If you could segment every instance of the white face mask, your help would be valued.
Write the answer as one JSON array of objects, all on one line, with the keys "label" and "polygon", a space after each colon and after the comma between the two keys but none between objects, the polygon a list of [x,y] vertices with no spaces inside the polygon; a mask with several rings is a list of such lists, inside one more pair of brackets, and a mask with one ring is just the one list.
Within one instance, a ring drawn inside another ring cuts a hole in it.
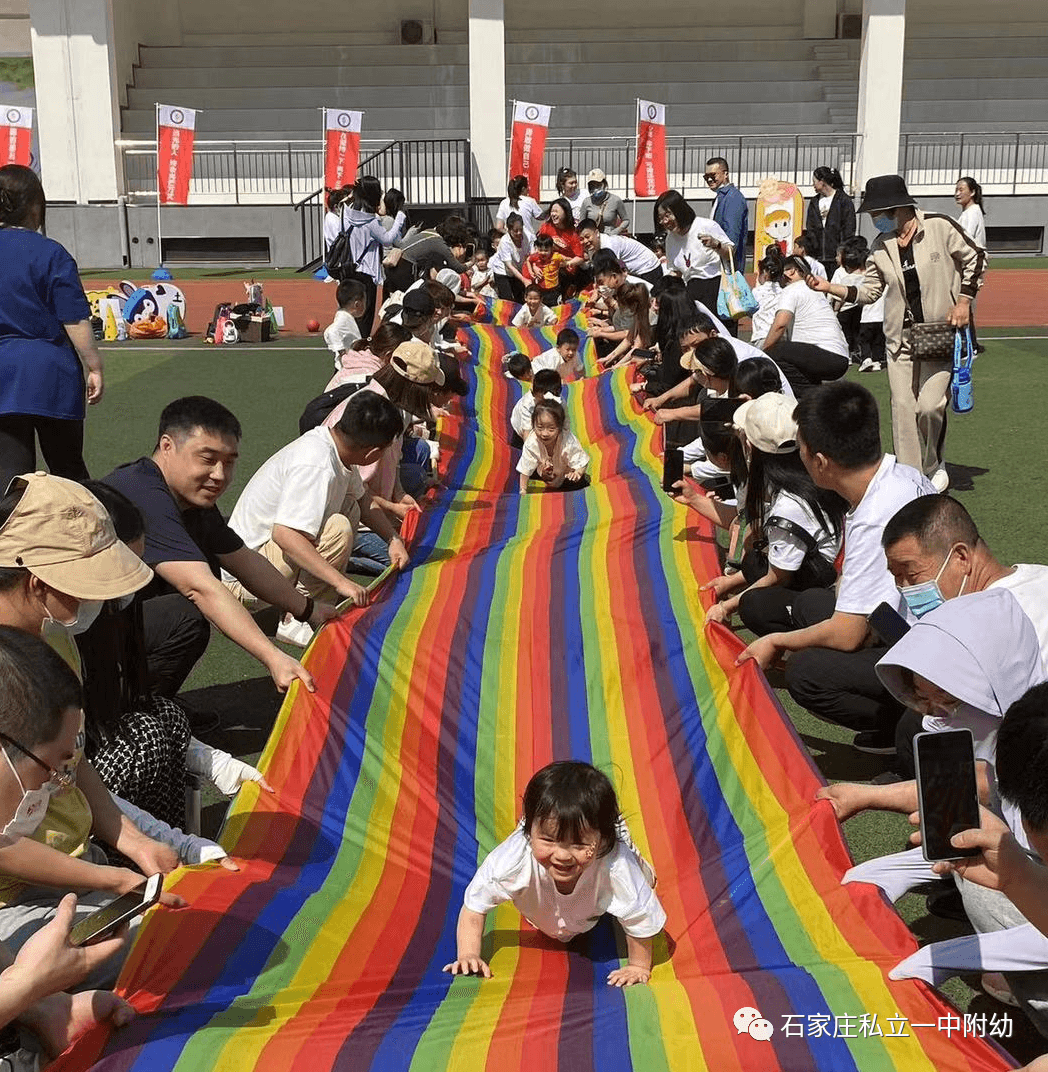
[{"label": "white face mask", "polygon": [[69,633],[74,636],[79,635],[87,631],[97,618],[101,611],[104,604],[103,600],[82,600],[79,605],[77,616],[73,623],[66,627]]},{"label": "white face mask", "polygon": [[23,795],[14,815],[5,825],[0,833],[0,839],[6,839],[12,842],[21,837],[31,837],[38,827],[46,814],[51,796],[59,787],[50,779],[37,789],[29,790],[25,789],[20,777],[5,748],[0,747],[0,751],[23,791]]}]

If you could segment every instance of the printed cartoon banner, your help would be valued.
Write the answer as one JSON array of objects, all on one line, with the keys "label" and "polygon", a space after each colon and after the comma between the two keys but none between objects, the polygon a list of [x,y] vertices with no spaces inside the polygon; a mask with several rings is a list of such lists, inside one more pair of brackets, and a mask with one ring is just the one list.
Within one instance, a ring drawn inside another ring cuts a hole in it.
[{"label": "printed cartoon banner", "polygon": [[164,105],[159,105],[157,115],[157,141],[158,193],[161,204],[187,204],[192,173],[196,110]]},{"label": "printed cartoon banner", "polygon": [[528,178],[531,195],[537,197],[541,182],[543,155],[552,106],[523,102],[515,102],[509,169],[510,177],[523,174]]},{"label": "printed cartoon banner", "polygon": [[634,175],[634,190],[638,197],[657,197],[668,189],[665,135],[665,105],[638,99],[638,113],[636,163]]},{"label": "printed cartoon banner", "polygon": [[325,108],[325,186],[330,189],[337,189],[355,181],[359,158],[362,112],[342,109]]},{"label": "printed cartoon banner", "polygon": [[0,166],[11,164],[29,166],[31,159],[31,149],[33,114],[33,108],[9,106],[3,110],[3,122],[0,126]]}]

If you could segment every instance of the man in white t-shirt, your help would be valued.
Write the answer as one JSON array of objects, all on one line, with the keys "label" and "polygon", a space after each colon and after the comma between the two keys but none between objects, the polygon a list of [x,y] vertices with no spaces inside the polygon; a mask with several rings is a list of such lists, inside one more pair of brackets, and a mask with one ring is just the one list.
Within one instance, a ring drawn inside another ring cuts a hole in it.
[{"label": "man in white t-shirt", "polygon": [[625,235],[601,234],[595,221],[591,219],[585,219],[577,226],[580,240],[587,257],[591,261],[598,250],[606,250],[612,253],[624,267],[625,273],[639,278],[651,286],[663,276],[662,266],[654,252],[637,240]]},{"label": "man in white t-shirt", "polygon": [[[353,547],[356,529],[360,519],[389,543],[391,561],[401,569],[408,563],[408,553],[386,514],[370,498],[355,467],[372,464],[403,430],[403,420],[393,403],[375,392],[360,391],[350,399],[340,420],[332,427],[318,426],[289,444],[266,461],[247,483],[228,522],[249,548],[262,554],[273,566],[311,599],[336,602],[341,598],[363,605],[367,592],[342,573]],[[278,638],[305,646],[313,636],[309,625],[288,620],[278,628]],[[225,585],[252,612],[267,605],[229,574],[222,574]]]},{"label": "man in white t-shirt", "polygon": [[887,647],[871,634],[867,618],[883,601],[902,615],[910,614],[887,566],[880,538],[887,523],[903,505],[923,495],[934,494],[934,488],[922,474],[881,451],[879,415],[875,398],[857,383],[842,381],[813,388],[797,405],[798,443],[803,463],[817,486],[838,492],[850,506],[845,518],[843,566],[836,596],[832,589],[815,589],[798,593],[791,610],[795,630],[768,634],[749,644],[737,661],[755,660],[765,669],[787,652],[786,685],[793,699],[816,716],[858,731],[854,746],[863,751],[887,755],[895,751],[895,729],[904,709],[879,680],[874,667]]},{"label": "man in white t-shirt", "polygon": [[[1048,565],[1024,564],[1007,567],[995,558],[963,504],[944,494],[913,501],[900,509],[886,524],[882,538],[888,569],[918,618],[945,601],[994,588],[1009,589],[1029,619],[1037,637],[1044,669],[1048,672]],[[921,716],[907,711],[899,725],[895,738],[903,773],[912,772],[912,737],[921,730]]]}]

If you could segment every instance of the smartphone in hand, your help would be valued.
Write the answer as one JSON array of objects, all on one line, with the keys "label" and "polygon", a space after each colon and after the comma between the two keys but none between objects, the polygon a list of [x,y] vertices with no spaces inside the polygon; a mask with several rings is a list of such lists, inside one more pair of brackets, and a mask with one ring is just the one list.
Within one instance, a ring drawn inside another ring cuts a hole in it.
[{"label": "smartphone in hand", "polygon": [[80,946],[91,944],[111,936],[121,927],[157,903],[162,891],[162,874],[155,874],[139,887],[117,898],[80,921],[71,929],[69,938],[71,945]]},{"label": "smartphone in hand", "polygon": [[959,850],[949,842],[952,837],[964,830],[980,828],[980,820],[973,737],[969,729],[918,733],[914,738],[914,753],[919,803],[920,828],[923,856],[930,862],[950,860],[980,854],[978,849]]},{"label": "smartphone in hand", "polygon": [[684,458],[682,449],[678,447],[665,447],[663,459],[663,473],[662,486],[663,490],[670,494],[675,494],[674,485],[682,480],[684,475]]}]

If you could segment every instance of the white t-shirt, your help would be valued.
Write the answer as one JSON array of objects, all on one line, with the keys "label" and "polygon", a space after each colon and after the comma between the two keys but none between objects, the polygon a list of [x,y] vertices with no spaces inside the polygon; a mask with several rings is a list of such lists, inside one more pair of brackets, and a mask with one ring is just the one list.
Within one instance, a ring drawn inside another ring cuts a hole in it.
[{"label": "white t-shirt", "polygon": [[[510,423],[514,431],[524,440],[532,431],[532,417],[537,400],[532,390],[527,390],[517,402],[511,414]],[[563,395],[559,398],[547,392],[546,397],[554,400],[563,401]]]},{"label": "white t-shirt", "polygon": [[1048,566],[1033,564],[1019,564],[1014,567],[1014,571],[987,587],[1006,588],[1011,592],[1034,628],[1041,650],[1044,667],[1048,672]]},{"label": "white t-shirt", "polygon": [[575,436],[565,428],[548,450],[532,429],[527,435],[517,467],[517,472],[526,476],[530,476],[538,471],[541,465],[547,461],[553,464],[553,477],[546,482],[552,487],[558,487],[563,484],[567,472],[573,470],[584,471],[589,464],[590,458]]},{"label": "white t-shirt", "polygon": [[[834,536],[832,530],[823,526],[806,502],[789,492],[782,491],[775,498],[768,513],[768,517],[780,517],[793,523],[815,538],[819,554],[830,563],[834,562],[840,548],[840,537]],[[785,571],[796,571],[801,567],[808,548],[799,536],[794,535],[775,525],[767,525],[769,565]]]},{"label": "white t-shirt", "polygon": [[586,195],[581,188],[577,190],[574,199],[565,194],[558,195],[564,198],[570,205],[575,223],[578,224],[582,218],[582,207],[583,203],[586,199]]},{"label": "white t-shirt", "polygon": [[802,279],[788,285],[783,289],[779,302],[779,311],[789,312],[793,317],[790,338],[793,342],[809,344],[843,357],[849,357],[849,348],[841,326],[829,304],[822,295],[809,289]]},{"label": "white t-shirt", "polygon": [[479,295],[490,297],[497,297],[496,292],[491,281],[493,273],[489,258],[489,263],[486,269],[482,271],[478,268],[474,267],[471,272],[470,281],[471,289]]},{"label": "white t-shirt", "polygon": [[962,228],[975,243],[985,250],[986,246],[986,232],[983,211],[973,201],[962,212],[958,219],[958,223]]},{"label": "white t-shirt", "polygon": [[767,282],[755,286],[752,292],[759,305],[758,309],[751,318],[751,337],[753,341],[762,341],[767,335],[771,328],[776,313],[779,307],[779,298],[782,292],[781,286],[774,282]]},{"label": "white t-shirt", "polygon": [[340,511],[346,498],[359,499],[365,494],[363,484],[356,468],[343,466],[330,429],[320,426],[310,430],[269,458],[254,474],[243,491],[229,519],[229,524],[249,548],[257,550],[271,539],[274,526],[278,524],[298,530],[316,538],[329,518]]},{"label": "white t-shirt", "polygon": [[829,195],[820,197],[818,200],[818,210],[823,223],[825,221],[828,215],[834,194]]},{"label": "white t-shirt", "polygon": [[534,235],[525,228],[523,233],[522,242],[519,248],[514,244],[509,234],[504,234],[499,241],[495,251],[489,259],[489,268],[494,275],[506,276],[510,274],[505,267],[507,263],[513,264],[521,273],[524,260],[530,255]]},{"label": "white t-shirt", "polygon": [[600,236],[600,248],[610,250],[623,264],[627,272],[632,274],[649,273],[661,267],[654,252],[637,240],[628,236],[605,234]]},{"label": "white t-shirt", "polygon": [[522,217],[525,231],[536,233],[541,224],[544,211],[539,203],[529,196],[519,198],[518,208],[512,207],[508,198],[503,198],[498,207],[496,214],[496,220],[505,224],[510,214],[517,213]]},{"label": "white t-shirt", "polygon": [[510,899],[525,918],[542,933],[564,942],[592,929],[605,912],[617,918],[627,935],[640,939],[655,937],[665,925],[666,914],[632,851],[619,841],[608,856],[595,859],[581,874],[572,894],[561,893],[547,870],[538,863],[522,830],[518,829],[486,857],[465,892],[464,906],[471,911],[484,914]]},{"label": "white t-shirt", "polygon": [[533,375],[538,372],[544,369],[558,371],[563,363],[563,358],[555,346],[549,349],[532,358],[531,365]]},{"label": "white t-shirt", "polygon": [[846,514],[844,526],[844,561],[834,609],[846,613],[868,615],[882,602],[886,602],[911,622],[916,620],[910,613],[888,568],[881,540],[885,525],[903,505],[925,494],[935,494],[934,486],[919,471],[898,462],[893,454],[885,454],[860,503]]},{"label": "white t-shirt", "polygon": [[360,340],[361,336],[358,325],[354,317],[344,310],[339,308],[336,312],[332,322],[325,330],[323,335],[325,343],[334,355],[335,370],[339,371],[342,367],[339,356],[344,351],[352,349],[353,344]]},{"label": "white t-shirt", "polygon": [[549,326],[557,323],[557,316],[553,311],[544,305],[540,304],[539,309],[534,317],[532,315],[527,305],[523,305],[514,316],[511,321],[512,327],[538,327]]},{"label": "white t-shirt", "polygon": [[709,235],[728,247],[734,248],[734,244],[719,225],[710,219],[697,216],[684,237],[673,231],[666,234],[666,249],[667,261],[673,270],[679,273],[686,282],[693,278],[700,279],[716,278],[721,270],[721,257],[719,252],[705,246],[700,240],[700,235]]}]

